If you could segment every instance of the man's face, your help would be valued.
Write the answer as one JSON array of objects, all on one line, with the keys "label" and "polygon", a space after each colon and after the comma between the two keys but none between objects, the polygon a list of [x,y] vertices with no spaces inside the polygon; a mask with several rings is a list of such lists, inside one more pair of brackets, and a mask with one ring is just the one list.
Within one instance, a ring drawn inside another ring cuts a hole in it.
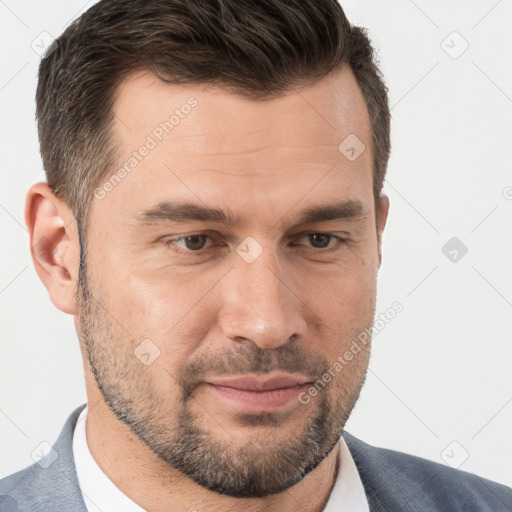
[{"label": "man's face", "polygon": [[[121,151],[117,169],[129,163],[109,184],[96,192],[87,235],[86,271],[81,274],[77,320],[80,335],[99,389],[117,418],[129,425],[134,433],[165,462],[210,490],[235,496],[263,496],[288,489],[316,467],[334,447],[359,394],[366,373],[369,350],[362,350],[315,395],[299,401],[350,347],[352,341],[373,322],[379,254],[372,181],[371,129],[365,103],[350,70],[344,69],[305,89],[266,102],[246,99],[216,88],[170,86],[143,72],[132,75],[120,86],[114,109],[114,132]],[[202,208],[221,210],[226,218],[198,216]],[[354,144],[354,135],[367,146],[365,150]],[[337,147],[349,135],[349,147]],[[184,202],[197,208],[182,208]]]}]

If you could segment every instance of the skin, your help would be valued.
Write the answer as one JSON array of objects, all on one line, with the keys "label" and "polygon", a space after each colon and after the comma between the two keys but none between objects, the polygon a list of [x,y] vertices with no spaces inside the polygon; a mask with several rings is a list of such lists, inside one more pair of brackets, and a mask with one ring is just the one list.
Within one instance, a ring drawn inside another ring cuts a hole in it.
[{"label": "skin", "polygon": [[[33,186],[27,195],[26,220],[30,233],[35,267],[55,306],[74,317],[83,355],[89,411],[86,428],[89,449],[98,464],[120,490],[149,512],[177,510],[320,511],[326,503],[336,476],[337,440],[358,396],[366,374],[369,350],[362,350],[331,382],[305,405],[294,399],[276,413],[242,414],[212,392],[203,381],[214,376],[298,370],[315,380],[345,352],[359,332],[372,325],[375,311],[376,279],[381,259],[381,241],[390,203],[385,195],[379,196],[376,213],[372,187],[371,129],[367,109],[352,72],[346,66],[308,87],[262,102],[237,96],[217,87],[168,85],[145,72],[132,73],[118,88],[113,129],[119,145],[119,167],[145,142],[148,135],[193,95],[198,105],[123,179],[102,198],[92,201],[87,237],[86,273],[79,277],[80,249],[77,224],[69,207],[42,182]],[[175,435],[186,412],[188,425],[196,427],[206,436],[213,475],[225,463],[241,478],[251,468],[282,479],[282,489],[242,498],[212,491],[157,455],[180,443]],[[163,201],[186,200],[202,206],[229,209],[242,220],[238,226],[220,222],[140,222],[141,213]],[[361,216],[297,226],[297,219],[305,208],[351,200],[361,204]],[[349,161],[337,147],[350,134],[356,134],[367,148],[355,161]],[[317,450],[300,445],[315,418],[323,418],[323,446]],[[145,338],[158,348],[159,356],[147,367],[133,353]],[[263,252],[249,264],[235,249],[250,236]],[[207,232],[215,238],[196,253],[189,249],[198,246],[169,240]],[[292,454],[316,461],[302,475],[294,463],[287,467],[282,454]],[[345,242],[326,237],[331,253],[315,245],[314,232],[341,236]],[[184,400],[186,386],[191,396]]]}]

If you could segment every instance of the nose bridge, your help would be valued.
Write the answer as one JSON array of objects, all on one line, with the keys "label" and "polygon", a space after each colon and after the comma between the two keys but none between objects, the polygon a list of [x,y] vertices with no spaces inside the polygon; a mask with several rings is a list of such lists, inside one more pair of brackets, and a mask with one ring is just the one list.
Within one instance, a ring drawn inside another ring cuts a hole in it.
[{"label": "nose bridge", "polygon": [[235,263],[226,286],[225,300],[220,313],[220,321],[221,327],[227,337],[234,340],[249,339],[261,348],[274,348],[287,342],[292,335],[299,335],[303,333],[305,328],[305,322],[302,316],[299,299],[294,294],[275,253],[273,249],[267,248],[263,251],[262,247],[260,255],[252,261],[244,258],[243,254]]}]

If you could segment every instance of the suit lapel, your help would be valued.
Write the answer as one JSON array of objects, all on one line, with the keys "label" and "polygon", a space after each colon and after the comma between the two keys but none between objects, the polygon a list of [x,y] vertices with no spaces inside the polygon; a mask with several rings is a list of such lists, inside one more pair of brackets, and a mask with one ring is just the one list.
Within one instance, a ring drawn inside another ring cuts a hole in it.
[{"label": "suit lapel", "polygon": [[[0,497],[0,503],[2,503],[2,510],[36,512],[46,512],[60,510],[67,510],[75,512],[87,512],[78,481],[75,468],[72,446],[73,434],[79,414],[85,406],[85,404],[75,410],[67,420],[60,434],[51,451],[39,461],[26,469],[9,477],[2,482],[2,491],[5,495]],[[4,504],[10,508],[4,509]]]}]

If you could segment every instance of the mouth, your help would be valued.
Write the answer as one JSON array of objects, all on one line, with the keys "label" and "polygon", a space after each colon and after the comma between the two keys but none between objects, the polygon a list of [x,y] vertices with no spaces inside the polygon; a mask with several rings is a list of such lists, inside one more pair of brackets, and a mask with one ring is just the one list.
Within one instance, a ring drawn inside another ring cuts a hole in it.
[{"label": "mouth", "polygon": [[207,389],[214,398],[221,401],[240,412],[251,413],[274,412],[280,411],[292,402],[298,403],[298,395],[311,385],[312,379],[305,376],[280,373],[264,378],[253,375],[214,379],[210,379],[205,382]]}]

